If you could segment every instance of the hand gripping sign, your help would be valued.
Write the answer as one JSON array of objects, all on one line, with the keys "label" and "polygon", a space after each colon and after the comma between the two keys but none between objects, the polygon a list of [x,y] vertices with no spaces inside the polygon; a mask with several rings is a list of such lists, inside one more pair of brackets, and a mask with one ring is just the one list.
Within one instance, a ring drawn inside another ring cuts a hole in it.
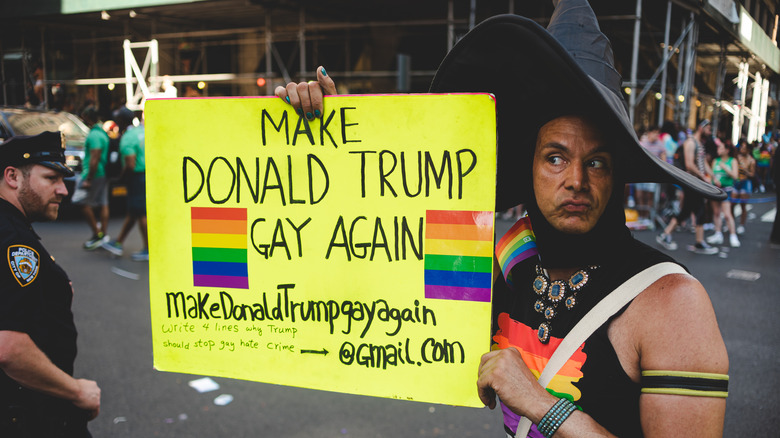
[{"label": "hand gripping sign", "polygon": [[308,121],[276,98],[154,99],[146,103],[147,200],[150,247],[150,285],[154,362],[158,370],[203,374],[348,393],[467,406],[481,406],[474,387],[480,356],[489,350],[496,162],[495,101],[490,95],[372,95],[327,97],[323,119]]}]

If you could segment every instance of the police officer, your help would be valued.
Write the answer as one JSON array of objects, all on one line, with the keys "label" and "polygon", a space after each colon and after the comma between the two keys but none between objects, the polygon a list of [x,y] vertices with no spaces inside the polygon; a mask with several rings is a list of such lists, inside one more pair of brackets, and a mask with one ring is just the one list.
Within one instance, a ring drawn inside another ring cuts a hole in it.
[{"label": "police officer", "polygon": [[68,276],[44,247],[30,224],[35,220],[56,220],[60,204],[67,194],[63,178],[74,174],[65,164],[64,137],[58,132],[45,132],[38,135],[12,137],[0,145],[0,257],[7,257],[6,261],[0,263],[0,437],[56,437],[79,438],[90,437],[86,424],[98,415],[100,406],[100,390],[95,381],[72,378],[77,334],[71,310],[73,290]]}]

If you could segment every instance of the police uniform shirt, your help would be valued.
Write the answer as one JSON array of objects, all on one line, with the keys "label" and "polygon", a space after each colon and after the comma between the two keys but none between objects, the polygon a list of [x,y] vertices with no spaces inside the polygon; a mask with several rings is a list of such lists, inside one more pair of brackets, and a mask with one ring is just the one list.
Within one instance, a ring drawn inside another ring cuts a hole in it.
[{"label": "police uniform shirt", "polygon": [[[40,242],[40,237],[36,234],[27,218],[15,206],[0,198],[0,247],[6,260],[0,268],[0,329],[27,333],[38,347],[58,367],[70,375],[73,375],[73,365],[76,355],[76,331],[71,308],[73,293],[68,276],[56,263]],[[0,396],[9,397],[18,384],[0,371]]]}]

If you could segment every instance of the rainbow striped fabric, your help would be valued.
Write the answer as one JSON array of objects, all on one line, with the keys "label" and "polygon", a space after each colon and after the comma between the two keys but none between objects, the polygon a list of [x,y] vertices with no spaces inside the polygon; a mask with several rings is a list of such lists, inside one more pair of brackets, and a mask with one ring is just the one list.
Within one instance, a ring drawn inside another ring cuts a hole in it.
[{"label": "rainbow striped fabric", "polygon": [[516,222],[499,241],[496,247],[496,255],[503,274],[508,284],[512,284],[510,272],[512,268],[518,263],[528,258],[538,254],[534,236],[529,217],[525,216]]},{"label": "rainbow striped fabric", "polygon": [[[524,362],[534,376],[538,379],[555,351],[564,339],[552,337],[546,345],[539,342],[535,330],[520,322],[514,320],[506,313],[500,313],[497,320],[498,328],[493,338],[494,344],[493,349],[515,348],[519,351]],[[584,351],[584,344],[582,344],[561,369],[552,379],[546,388],[549,393],[559,398],[566,398],[575,403],[580,400],[582,394],[576,384],[583,376],[582,368],[587,359],[587,355]],[[502,404],[505,425],[515,433],[521,417],[511,411]],[[533,425],[529,437],[543,437]]]},{"label": "rainbow striped fabric", "polygon": [[489,302],[491,298],[493,251],[492,247],[494,228],[493,211],[451,211],[427,210],[426,215],[425,254],[424,264],[425,268],[425,298],[485,302]]},{"label": "rainbow striped fabric", "polygon": [[227,208],[191,207],[193,276],[194,286],[217,287],[248,289],[247,244],[247,213],[245,208]]}]

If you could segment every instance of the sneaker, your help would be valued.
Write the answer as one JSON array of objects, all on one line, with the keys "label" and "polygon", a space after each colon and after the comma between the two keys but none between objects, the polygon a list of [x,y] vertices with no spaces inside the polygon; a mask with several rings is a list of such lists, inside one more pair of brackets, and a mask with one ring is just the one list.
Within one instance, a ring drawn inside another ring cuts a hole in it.
[{"label": "sneaker", "polygon": [[122,244],[116,241],[110,241],[102,244],[101,247],[116,256],[123,256],[123,248]]},{"label": "sneaker", "polygon": [[736,248],[741,246],[741,244],[736,234],[731,234],[729,240],[731,248],[732,247]]},{"label": "sneaker", "polygon": [[149,255],[148,250],[142,250],[131,255],[131,259],[134,261],[148,261],[149,259]]},{"label": "sneaker", "polygon": [[710,244],[718,245],[722,244],[724,240],[722,232],[718,231],[712,235],[707,238],[706,237],[706,242]]},{"label": "sneaker", "polygon": [[718,249],[710,245],[705,242],[701,242],[695,244],[688,247],[689,250],[698,254],[711,255],[716,254],[720,251]]},{"label": "sneaker", "polygon": [[677,250],[677,244],[672,239],[670,235],[664,233],[660,233],[656,238],[657,243],[663,247],[668,250]]},{"label": "sneaker", "polygon": [[737,228],[737,234],[741,235],[745,233],[745,227],[741,225],[740,224]]},{"label": "sneaker", "polygon": [[110,237],[101,232],[97,235],[95,235],[90,239],[84,243],[83,247],[87,250],[93,250],[97,248],[110,240]]}]

